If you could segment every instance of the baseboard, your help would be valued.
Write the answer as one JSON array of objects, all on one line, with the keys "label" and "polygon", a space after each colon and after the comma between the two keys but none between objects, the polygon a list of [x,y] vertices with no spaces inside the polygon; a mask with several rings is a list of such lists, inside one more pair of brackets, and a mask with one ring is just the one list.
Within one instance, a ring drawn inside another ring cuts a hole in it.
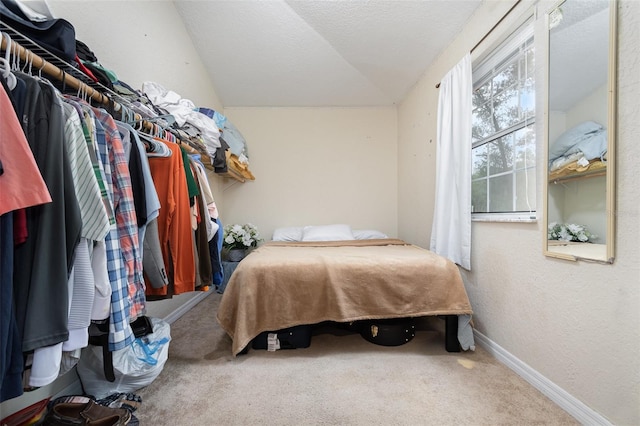
[{"label": "baseboard", "polygon": [[198,294],[191,298],[186,302],[182,304],[163,318],[167,322],[170,324],[178,319],[186,313],[193,307],[205,298],[214,292],[215,292],[215,286],[210,289],[211,290],[198,292]]},{"label": "baseboard", "polygon": [[83,393],[82,386],[76,371],[76,367],[73,368],[58,378],[53,382],[47,385],[32,391],[24,392],[21,396],[4,401],[0,405],[0,418],[4,418],[34,404],[47,398],[53,399],[59,396],[68,395],[78,395]]},{"label": "baseboard", "polygon": [[582,424],[594,425],[613,426],[608,420],[555,384],[484,335],[476,330],[474,330],[474,335],[476,343],[546,396],[572,416]]},{"label": "baseboard", "polygon": [[[82,385],[78,377],[76,380],[70,383],[63,389],[53,396],[52,399],[60,396],[71,395],[82,395],[84,391],[83,390]],[[76,369],[76,367],[73,368]],[[77,375],[77,369],[76,372]]]}]

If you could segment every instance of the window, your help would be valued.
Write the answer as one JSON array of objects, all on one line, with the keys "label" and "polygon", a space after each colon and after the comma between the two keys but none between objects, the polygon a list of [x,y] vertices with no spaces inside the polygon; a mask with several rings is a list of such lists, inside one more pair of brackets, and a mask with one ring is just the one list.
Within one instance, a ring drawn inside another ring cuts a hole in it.
[{"label": "window", "polygon": [[536,178],[535,92],[533,26],[530,22],[514,33],[486,58],[473,68],[472,169],[472,212],[475,220],[487,218],[493,220],[535,220],[536,198]]}]

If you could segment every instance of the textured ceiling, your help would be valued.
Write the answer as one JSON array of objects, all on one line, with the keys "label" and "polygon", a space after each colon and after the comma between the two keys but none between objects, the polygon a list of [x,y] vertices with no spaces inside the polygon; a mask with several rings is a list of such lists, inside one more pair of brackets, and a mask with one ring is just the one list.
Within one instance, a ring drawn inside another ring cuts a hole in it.
[{"label": "textured ceiling", "polygon": [[549,61],[550,67],[549,108],[553,110],[566,111],[579,101],[599,87],[607,83],[609,56],[609,18],[608,2],[602,1],[589,1],[583,0],[579,3],[566,4],[561,7],[560,22],[550,33],[550,54]]},{"label": "textured ceiling", "polygon": [[213,1],[178,1],[174,2],[212,79],[221,102],[226,106],[366,106],[392,105],[402,100],[430,64],[460,31],[482,0],[251,0],[217,0]]}]

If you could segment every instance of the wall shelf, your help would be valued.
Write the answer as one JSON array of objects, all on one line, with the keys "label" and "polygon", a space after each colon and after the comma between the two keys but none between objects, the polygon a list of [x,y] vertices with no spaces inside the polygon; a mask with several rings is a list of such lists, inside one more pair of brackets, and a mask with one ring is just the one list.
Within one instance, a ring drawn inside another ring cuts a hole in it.
[{"label": "wall shelf", "polygon": [[576,180],[580,180],[590,178],[602,176],[606,176],[607,170],[606,162],[597,161],[590,164],[590,166],[587,170],[581,171],[576,171],[565,173],[550,173],[548,179],[549,183],[557,184]]}]

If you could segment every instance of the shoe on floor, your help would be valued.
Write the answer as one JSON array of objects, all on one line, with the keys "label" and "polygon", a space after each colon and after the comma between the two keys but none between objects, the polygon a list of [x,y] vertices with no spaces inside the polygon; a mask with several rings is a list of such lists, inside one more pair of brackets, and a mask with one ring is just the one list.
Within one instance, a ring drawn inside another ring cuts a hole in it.
[{"label": "shoe on floor", "polygon": [[59,426],[123,426],[128,424],[131,418],[131,414],[129,410],[118,408],[111,408],[100,405],[91,400],[85,403],[61,402],[53,405],[45,419],[44,425]]}]

